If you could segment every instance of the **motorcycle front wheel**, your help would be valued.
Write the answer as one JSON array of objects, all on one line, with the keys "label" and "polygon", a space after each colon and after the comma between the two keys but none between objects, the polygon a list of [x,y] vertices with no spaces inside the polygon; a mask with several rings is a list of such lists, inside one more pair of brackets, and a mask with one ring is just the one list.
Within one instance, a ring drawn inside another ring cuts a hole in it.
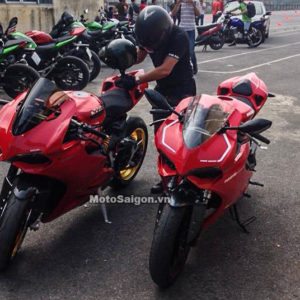
[{"label": "motorcycle front wheel", "polygon": [[89,81],[90,77],[89,70],[87,65],[82,59],[72,56],[68,56],[63,58],[59,61],[54,69],[50,74],[50,77],[52,77],[58,87],[63,90],[81,90],[85,88]]},{"label": "motorcycle front wheel", "polygon": [[20,64],[16,64],[9,66],[5,72],[3,79],[3,88],[9,97],[14,98],[21,93],[32,87],[34,84],[40,77],[39,73],[34,69],[28,65],[22,64],[18,63]]},{"label": "motorcycle front wheel", "polygon": [[183,270],[186,261],[191,247],[187,242],[188,236],[188,231],[190,223],[192,211],[192,207],[188,206],[175,208],[167,204],[162,209],[156,222],[149,260],[149,268],[152,279],[160,288],[166,288],[173,284],[179,275]]},{"label": "motorcycle front wheel", "polygon": [[21,246],[26,234],[28,227],[28,223],[31,213],[31,211],[28,206],[29,199],[21,200],[15,197],[14,193],[11,193],[8,198],[3,204],[1,208],[0,223],[0,271],[4,271],[9,265],[12,260],[16,255]]}]

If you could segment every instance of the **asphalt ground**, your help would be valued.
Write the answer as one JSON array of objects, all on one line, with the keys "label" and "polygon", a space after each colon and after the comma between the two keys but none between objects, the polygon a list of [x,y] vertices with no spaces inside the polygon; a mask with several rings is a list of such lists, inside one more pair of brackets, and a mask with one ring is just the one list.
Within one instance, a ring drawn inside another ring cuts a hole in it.
[{"label": "asphalt ground", "polygon": [[[271,299],[300,299],[300,224],[299,186],[300,178],[300,133],[299,129],[300,103],[298,98],[300,77],[300,12],[275,12],[272,17],[272,26],[269,39],[257,49],[249,49],[245,44],[232,47],[224,46],[223,50],[202,53],[200,48],[196,49],[200,73],[196,76],[198,93],[215,94],[218,83],[230,77],[242,75],[248,72],[256,72],[266,83],[270,91],[278,96],[267,101],[259,116],[273,121],[273,126],[265,135],[272,140],[267,151],[258,151],[258,164],[254,179],[265,184],[265,188],[249,187],[251,198],[242,200],[239,204],[242,220],[255,215],[258,219],[249,226],[250,234],[244,234],[227,213],[215,224],[202,234],[196,247],[192,249],[184,271],[174,286],[165,291],[159,290],[151,280],[148,270],[148,259],[157,208],[157,204],[112,204],[107,207],[112,224],[104,224],[99,205],[87,204],[48,224],[42,224],[39,231],[28,233],[21,250],[10,269],[0,276],[0,299],[238,299],[256,300]],[[149,128],[150,137],[147,155],[142,169],[132,185],[123,191],[123,195],[150,196],[149,188],[158,180],[156,169],[156,153],[153,143],[153,128]],[[130,114],[142,116],[146,122],[150,124],[149,106],[143,98]],[[103,78],[113,74],[112,70],[104,67],[97,81],[88,85],[87,90],[97,92]],[[8,165],[2,164],[0,170],[2,181]],[[147,70],[151,69],[151,63],[148,59],[141,67]],[[119,195],[111,190],[106,190],[108,195]]]}]

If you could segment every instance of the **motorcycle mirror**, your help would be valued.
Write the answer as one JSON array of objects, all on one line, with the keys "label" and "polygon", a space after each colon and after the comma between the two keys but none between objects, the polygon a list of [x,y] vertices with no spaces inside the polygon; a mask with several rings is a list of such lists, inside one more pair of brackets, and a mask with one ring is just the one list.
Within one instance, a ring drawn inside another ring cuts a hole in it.
[{"label": "motorcycle mirror", "polygon": [[145,95],[148,101],[151,105],[153,108],[157,108],[172,112],[173,113],[177,115],[180,119],[182,119],[182,115],[176,111],[174,109],[168,102],[165,97],[158,92],[154,90],[149,89],[145,89]]},{"label": "motorcycle mirror", "polygon": [[7,35],[13,32],[15,32],[16,28],[16,26],[18,23],[18,19],[17,17],[13,17],[9,22],[8,26],[6,30],[5,35]]},{"label": "motorcycle mirror", "polygon": [[265,15],[267,16],[271,16],[272,14],[271,10],[270,12],[269,10],[268,13],[267,11]]},{"label": "motorcycle mirror", "polygon": [[264,119],[253,119],[255,120],[250,120],[238,127],[225,127],[226,130],[238,130],[244,133],[252,134],[256,133],[257,134],[262,132],[266,130],[271,127],[272,123],[271,121]]},{"label": "motorcycle mirror", "polygon": [[271,93],[268,93],[268,97],[272,98],[275,97],[277,96]]}]

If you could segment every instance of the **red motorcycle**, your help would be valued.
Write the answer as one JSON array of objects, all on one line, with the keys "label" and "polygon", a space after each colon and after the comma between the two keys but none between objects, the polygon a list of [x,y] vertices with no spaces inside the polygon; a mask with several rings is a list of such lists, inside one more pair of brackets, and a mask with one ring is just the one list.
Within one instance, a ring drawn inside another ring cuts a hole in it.
[{"label": "red motorcycle", "polygon": [[[150,272],[153,280],[159,287],[167,287],[172,284],[183,268],[191,246],[195,245],[200,232],[215,222],[227,209],[231,208],[233,216],[240,226],[247,232],[246,225],[253,221],[253,217],[244,222],[240,221],[236,204],[238,200],[245,196],[249,196],[246,192],[249,184],[262,185],[251,180],[256,164],[256,150],[260,145],[258,141],[269,144],[269,140],[260,134],[271,126],[272,122],[264,119],[253,119],[269,97],[274,95],[269,94],[265,83],[257,77],[253,72],[245,76],[232,78],[220,84],[218,88],[218,96],[202,95],[183,99],[175,110],[170,106],[163,96],[152,90],[146,90],[145,95],[154,108],[151,113],[160,113],[168,111],[172,113],[160,126],[155,136],[155,143],[159,153],[158,162],[158,172],[162,179],[164,194],[169,200],[168,204],[162,202],[159,206],[150,255]],[[158,120],[154,122],[163,122]]]},{"label": "red motorcycle", "polygon": [[[147,84],[141,84],[129,91],[117,87],[116,82],[121,76],[114,76],[105,80],[102,85],[102,91],[100,97],[82,91],[78,92],[58,90],[54,83],[43,78],[38,81],[31,90],[26,93],[21,94],[13,101],[4,105],[0,111],[0,161],[8,161],[11,165],[2,187],[0,207],[0,270],[5,269],[20,247],[28,228],[35,230],[39,228],[39,222],[49,222],[76,207],[81,205],[89,200],[89,196],[97,194],[98,188],[104,189],[108,186],[120,188],[129,184],[137,174],[143,162],[147,147],[148,137],[147,128],[143,120],[138,117],[127,117],[126,113],[133,108],[142,97]],[[125,67],[130,67],[136,59],[136,47],[129,42],[125,41],[135,52],[134,60],[130,58],[130,53],[125,56],[119,50],[120,62],[123,70],[127,59],[133,61]],[[142,74],[143,70],[129,72],[130,75]],[[115,64],[119,57],[115,57]],[[104,206],[104,218],[106,214]],[[120,42],[115,40],[115,44]]]},{"label": "red motorcycle", "polygon": [[195,46],[204,46],[202,51],[206,51],[208,45],[214,50],[220,50],[223,46],[225,42],[225,39],[223,33],[223,24],[221,23],[215,23],[207,25],[199,26],[195,27],[197,28],[198,35],[196,38],[195,42]]}]

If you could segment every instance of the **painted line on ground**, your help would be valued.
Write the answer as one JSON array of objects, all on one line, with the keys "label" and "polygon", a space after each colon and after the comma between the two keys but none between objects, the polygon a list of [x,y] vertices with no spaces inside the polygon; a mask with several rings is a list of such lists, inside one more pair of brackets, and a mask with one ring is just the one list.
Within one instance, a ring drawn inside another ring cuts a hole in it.
[{"label": "painted line on ground", "polygon": [[255,54],[258,53],[272,50],[276,49],[285,48],[295,45],[299,45],[300,43],[300,42],[294,42],[296,43],[291,43],[279,46],[262,49],[252,51],[248,51],[240,53],[227,56],[225,56],[217,58],[204,61],[198,63],[198,65],[200,65],[208,63],[217,61],[224,60],[231,58],[247,55],[251,54]]},{"label": "painted line on ground", "polygon": [[200,73],[207,73],[224,74],[231,74],[243,72],[248,71],[253,69],[262,67],[268,65],[269,65],[283,61],[293,58],[298,57],[300,57],[300,54],[298,54],[290,56],[275,60],[260,64],[256,65],[246,68],[238,70],[232,71],[220,71],[204,70],[200,70]]}]

